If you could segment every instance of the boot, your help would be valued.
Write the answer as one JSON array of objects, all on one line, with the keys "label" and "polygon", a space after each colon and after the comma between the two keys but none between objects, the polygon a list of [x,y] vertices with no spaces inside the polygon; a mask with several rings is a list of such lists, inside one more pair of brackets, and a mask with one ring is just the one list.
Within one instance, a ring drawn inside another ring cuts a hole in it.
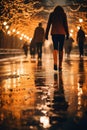
[{"label": "boot", "polygon": [[62,65],[63,57],[63,51],[60,51],[59,54],[59,71],[63,70],[62,69]]},{"label": "boot", "polygon": [[57,58],[58,52],[59,51],[55,50],[53,52],[54,64],[54,70],[57,70]]}]

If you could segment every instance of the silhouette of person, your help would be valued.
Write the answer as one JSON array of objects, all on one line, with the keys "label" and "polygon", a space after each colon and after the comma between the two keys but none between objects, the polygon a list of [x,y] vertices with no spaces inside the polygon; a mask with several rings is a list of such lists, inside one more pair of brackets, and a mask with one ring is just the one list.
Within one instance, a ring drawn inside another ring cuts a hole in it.
[{"label": "silhouette of person", "polygon": [[23,46],[23,47],[24,52],[27,58],[28,55],[28,45],[26,41]]},{"label": "silhouette of person", "polygon": [[36,43],[36,47],[38,56],[38,60],[39,58],[41,61],[42,57],[42,48],[44,41],[44,28],[42,27],[42,23],[41,22],[37,25],[39,26],[35,28],[34,35],[34,42]]},{"label": "silhouette of person", "polygon": [[64,43],[65,53],[68,59],[70,57],[71,49],[72,51],[73,43],[74,41],[72,37],[69,37],[69,39],[66,39]]},{"label": "silhouette of person", "polygon": [[82,28],[81,26],[77,33],[77,39],[76,39],[78,43],[79,51],[79,55],[81,58],[84,54],[84,47],[85,37],[85,33],[83,29]]},{"label": "silhouette of person", "polygon": [[36,45],[34,41],[34,39],[32,39],[30,45],[30,52],[31,58],[35,58],[36,50]]},{"label": "silhouette of person", "polygon": [[[54,70],[58,70],[57,69],[60,71],[62,70],[63,53],[63,49],[65,37],[66,34],[66,39],[68,39],[69,35],[68,26],[66,13],[65,13],[63,8],[60,6],[56,6],[53,11],[53,12],[50,13],[46,29],[46,33],[45,36],[46,40],[48,40],[48,36],[50,28],[51,28],[51,33],[53,44],[54,49],[53,50],[54,66]],[[57,67],[57,57],[59,51],[59,64],[58,69]]]}]

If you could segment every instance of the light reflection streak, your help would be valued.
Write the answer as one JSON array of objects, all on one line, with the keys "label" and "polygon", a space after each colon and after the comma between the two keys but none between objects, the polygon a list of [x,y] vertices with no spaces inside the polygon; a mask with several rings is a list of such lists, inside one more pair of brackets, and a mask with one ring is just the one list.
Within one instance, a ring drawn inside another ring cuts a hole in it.
[{"label": "light reflection streak", "polygon": [[20,65],[20,74],[23,74],[24,72],[23,66],[23,62],[21,60]]},{"label": "light reflection streak", "polygon": [[46,110],[42,110],[42,113],[46,114],[48,112]]},{"label": "light reflection streak", "polygon": [[[82,102],[81,101],[81,97],[83,93],[82,88],[80,88],[80,84],[78,82],[78,105],[80,105],[80,107]],[[79,106],[78,107],[79,110]]]},{"label": "light reflection streak", "polygon": [[50,121],[48,116],[41,116],[40,119],[40,123],[42,123],[44,128],[49,128],[50,126]]},{"label": "light reflection streak", "polygon": [[80,88],[80,84],[78,82],[78,96],[81,96],[83,93],[82,88]]}]

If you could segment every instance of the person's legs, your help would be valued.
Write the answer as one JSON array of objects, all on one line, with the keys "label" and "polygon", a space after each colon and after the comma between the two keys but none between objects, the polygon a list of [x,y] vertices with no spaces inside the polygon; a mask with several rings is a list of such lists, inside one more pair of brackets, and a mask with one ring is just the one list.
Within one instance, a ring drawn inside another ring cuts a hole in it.
[{"label": "person's legs", "polygon": [[37,42],[37,54],[39,60],[39,44]]},{"label": "person's legs", "polygon": [[52,35],[53,45],[54,48],[53,53],[54,65],[54,70],[57,70],[57,62],[58,50],[58,46],[57,35]]},{"label": "person's legs", "polygon": [[42,43],[39,43],[39,58],[42,59]]},{"label": "person's legs", "polygon": [[62,68],[63,52],[63,48],[64,44],[65,35],[61,35],[57,34],[58,35],[52,35],[53,44],[54,48],[53,54],[54,62],[54,69],[57,70],[57,62],[58,52],[59,54],[59,70],[63,69]]},{"label": "person's legs", "polygon": [[62,65],[63,57],[63,51],[59,51],[59,69],[62,69]]},{"label": "person's legs", "polygon": [[71,51],[71,47],[69,46],[68,45],[67,52],[67,58],[71,57],[70,56]]},{"label": "person's legs", "polygon": [[37,43],[37,48],[38,60],[40,58],[41,60],[42,56],[42,43]]},{"label": "person's legs", "polygon": [[57,70],[57,59],[58,51],[57,50],[53,50],[53,54],[54,62],[54,70]]},{"label": "person's legs", "polygon": [[58,51],[57,50],[53,50],[53,52],[54,64],[57,65],[57,59]]},{"label": "person's legs", "polygon": [[63,55],[63,49],[64,43],[65,35],[59,35],[59,70],[63,69],[62,68]]},{"label": "person's legs", "polygon": [[84,49],[83,51],[84,47],[84,46],[83,42],[79,42],[79,49],[80,57],[84,55]]}]

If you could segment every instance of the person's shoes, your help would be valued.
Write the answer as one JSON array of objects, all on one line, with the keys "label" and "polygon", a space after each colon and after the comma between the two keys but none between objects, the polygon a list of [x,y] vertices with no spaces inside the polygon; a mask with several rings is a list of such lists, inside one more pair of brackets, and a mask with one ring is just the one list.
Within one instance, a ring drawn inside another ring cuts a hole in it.
[{"label": "person's shoes", "polygon": [[54,70],[57,70],[57,65],[54,65]]}]

